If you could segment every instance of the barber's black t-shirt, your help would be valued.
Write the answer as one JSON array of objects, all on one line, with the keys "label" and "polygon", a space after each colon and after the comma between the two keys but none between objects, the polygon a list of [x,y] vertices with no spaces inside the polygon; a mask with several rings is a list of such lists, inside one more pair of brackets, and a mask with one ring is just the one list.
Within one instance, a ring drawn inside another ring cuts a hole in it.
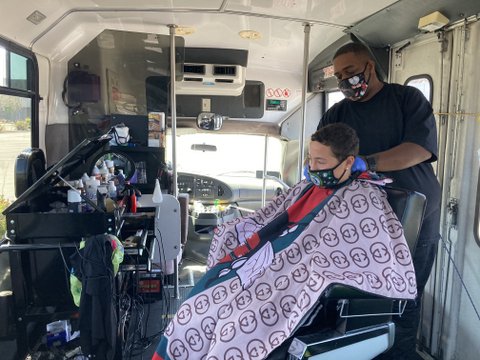
[{"label": "barber's black t-shirt", "polygon": [[427,199],[427,207],[426,216],[439,208],[440,194],[440,187],[430,163],[436,161],[438,156],[436,125],[430,104],[419,90],[413,87],[394,84],[384,84],[383,88],[372,98],[364,102],[352,101],[345,99],[334,105],[323,116],[318,127],[337,122],[345,123],[355,129],[360,139],[360,155],[368,155],[387,150],[405,142],[411,142],[419,145],[431,152],[432,156],[429,160],[404,170],[385,172],[387,176],[394,179],[394,186],[417,191],[426,195]]}]

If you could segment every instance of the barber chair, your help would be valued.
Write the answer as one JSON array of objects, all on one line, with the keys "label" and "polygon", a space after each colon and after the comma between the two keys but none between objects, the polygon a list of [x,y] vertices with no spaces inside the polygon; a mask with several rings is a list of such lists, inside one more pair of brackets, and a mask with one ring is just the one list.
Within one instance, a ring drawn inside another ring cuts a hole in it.
[{"label": "barber chair", "polygon": [[[297,328],[292,337],[269,355],[268,360],[281,359],[337,360],[346,359],[365,360],[373,358],[388,350],[394,344],[395,332],[395,326],[391,319],[392,315],[401,315],[406,304],[406,300],[398,300],[376,296],[348,286],[335,284],[327,288],[309,314],[304,318],[301,326]],[[413,257],[426,205],[426,199],[424,195],[413,191],[391,188],[385,188],[389,202],[403,226],[404,234]]]}]

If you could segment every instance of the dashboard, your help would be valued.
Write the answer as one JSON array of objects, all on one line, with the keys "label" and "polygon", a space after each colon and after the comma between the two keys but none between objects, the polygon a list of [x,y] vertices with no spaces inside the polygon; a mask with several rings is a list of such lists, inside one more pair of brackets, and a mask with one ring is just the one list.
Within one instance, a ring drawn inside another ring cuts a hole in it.
[{"label": "dashboard", "polygon": [[[225,176],[225,175],[213,177],[191,173],[179,172],[177,181],[178,187],[180,193],[188,193],[191,201],[199,201],[203,203],[213,203],[216,199],[223,203],[228,203],[253,202],[261,201],[262,195],[263,179],[252,176]],[[281,187],[277,182],[271,180],[267,180],[267,199],[271,199]]]},{"label": "dashboard", "polygon": [[229,185],[223,182],[213,178],[201,175],[185,173],[179,173],[177,182],[180,193],[189,193],[191,201],[192,200],[212,202],[217,199],[226,202],[231,202],[233,199],[233,192]]}]

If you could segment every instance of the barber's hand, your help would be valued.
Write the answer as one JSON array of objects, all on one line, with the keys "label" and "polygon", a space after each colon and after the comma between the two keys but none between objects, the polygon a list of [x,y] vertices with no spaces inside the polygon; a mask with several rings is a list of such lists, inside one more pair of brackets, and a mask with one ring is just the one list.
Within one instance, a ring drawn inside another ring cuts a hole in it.
[{"label": "barber's hand", "polygon": [[309,168],[308,164],[305,164],[303,168],[303,175],[304,175],[306,180],[310,182],[311,180],[309,173]]},{"label": "barber's hand", "polygon": [[367,165],[365,161],[362,157],[356,155],[354,163],[352,164],[351,171],[354,172],[363,172],[367,170]]}]

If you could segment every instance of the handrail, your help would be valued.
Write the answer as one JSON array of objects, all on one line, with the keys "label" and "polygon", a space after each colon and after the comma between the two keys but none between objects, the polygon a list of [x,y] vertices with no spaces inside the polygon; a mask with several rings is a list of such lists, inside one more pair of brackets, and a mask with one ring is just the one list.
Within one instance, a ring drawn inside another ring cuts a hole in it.
[{"label": "handrail", "polygon": [[[369,313],[352,314],[348,314],[347,307],[349,300],[345,299],[339,301],[340,309],[338,310],[340,318],[346,318],[344,319],[352,318],[356,318],[376,316],[401,316],[405,309],[407,302],[406,300],[398,300],[398,310],[396,311],[387,312]],[[391,299],[392,301],[397,299]]]},{"label": "handrail", "polygon": [[289,190],[291,187],[282,180],[279,178],[275,176],[269,175],[264,175],[265,179],[269,179],[274,180],[281,184],[284,189],[285,190]]}]

